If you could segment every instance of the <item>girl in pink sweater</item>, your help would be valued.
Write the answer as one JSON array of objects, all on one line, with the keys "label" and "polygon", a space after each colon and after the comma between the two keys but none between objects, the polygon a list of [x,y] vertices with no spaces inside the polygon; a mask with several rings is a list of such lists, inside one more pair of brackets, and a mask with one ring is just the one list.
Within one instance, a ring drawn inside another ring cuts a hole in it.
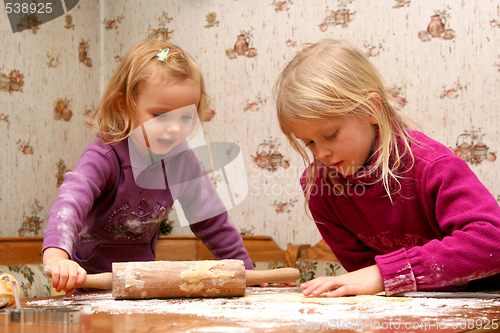
[{"label": "girl in pink sweater", "polygon": [[[500,285],[500,206],[464,161],[452,153],[447,147],[410,128],[410,123],[385,88],[380,75],[363,53],[345,41],[324,40],[314,45],[310,45],[295,56],[281,73],[275,86],[278,118],[282,131],[309,166],[304,173],[301,182],[309,209],[323,238],[349,273],[341,276],[316,278],[303,284],[304,294],[317,296],[328,291],[330,296],[373,294],[383,291],[388,295],[421,290],[461,290],[476,288],[496,288]],[[311,164],[307,149],[314,155]]]}]

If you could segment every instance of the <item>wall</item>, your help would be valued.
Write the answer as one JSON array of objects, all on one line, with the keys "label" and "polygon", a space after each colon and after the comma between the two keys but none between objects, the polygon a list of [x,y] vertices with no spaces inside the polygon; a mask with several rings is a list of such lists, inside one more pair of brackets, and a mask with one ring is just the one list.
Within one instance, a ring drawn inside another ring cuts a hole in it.
[{"label": "wall", "polygon": [[0,11],[0,76],[9,76],[11,82],[0,91],[0,144],[1,148],[0,173],[0,236],[5,237],[41,235],[64,173],[74,167],[81,153],[93,136],[84,124],[85,113],[97,105],[99,93],[100,57],[99,4],[93,1],[84,1],[71,12],[72,20],[62,17],[32,29],[13,34],[2,4]]},{"label": "wall", "polygon": [[[326,37],[346,39],[361,48],[376,66],[409,112],[421,126],[422,131],[453,149],[471,144],[477,148],[476,158],[470,159],[470,166],[496,198],[500,198],[499,161],[495,161],[499,138],[498,101],[500,88],[500,5],[494,0],[465,1],[353,0],[282,0],[140,1],[130,0],[97,2],[81,0],[78,7],[71,11],[73,28],[66,29],[67,23],[63,17],[44,25],[35,33],[28,31],[12,35],[4,14],[0,14],[2,55],[0,72],[8,74],[15,68],[25,76],[22,91],[0,92],[1,113],[9,118],[0,122],[0,141],[5,158],[0,161],[0,208],[4,213],[0,218],[1,236],[17,236],[23,222],[39,218],[42,228],[57,192],[57,179],[54,175],[74,166],[80,153],[92,138],[81,119],[85,111],[96,106],[102,89],[99,85],[108,80],[120,59],[132,45],[150,35],[163,34],[186,49],[196,60],[204,72],[215,116],[204,124],[207,140],[212,141],[229,141],[239,145],[244,155],[250,192],[244,202],[229,212],[234,223],[242,233],[273,236],[282,248],[289,243],[316,243],[320,238],[313,222],[307,218],[297,180],[303,169],[299,156],[292,151],[278,127],[271,90],[277,74],[305,42],[314,42]],[[57,98],[67,99],[74,116],[68,122],[54,119],[53,111]],[[78,50],[81,40],[87,41],[92,68],[80,61]],[[255,158],[266,153],[275,154],[276,165],[257,164]],[[49,67],[47,53],[59,57],[57,67]],[[189,230],[176,225],[173,234],[190,234]],[[481,155],[479,140],[489,147],[485,155]],[[22,152],[24,143],[33,148],[33,154]],[[66,168],[56,168],[60,158],[66,163]]]}]

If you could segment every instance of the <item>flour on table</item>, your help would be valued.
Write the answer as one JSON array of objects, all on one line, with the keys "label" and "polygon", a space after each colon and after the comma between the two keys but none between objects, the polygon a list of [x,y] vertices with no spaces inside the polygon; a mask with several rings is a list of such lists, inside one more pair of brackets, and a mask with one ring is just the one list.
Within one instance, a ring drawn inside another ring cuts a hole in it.
[{"label": "flour on table", "polygon": [[[75,295],[68,298],[63,297],[58,299],[42,300],[29,302],[27,306],[58,306],[79,303],[90,304],[93,313],[127,314],[138,313],[167,314],[171,313],[191,315],[213,318],[219,318],[257,329],[263,329],[271,327],[296,325],[301,320],[309,322],[353,321],[361,319],[382,320],[405,317],[417,317],[421,320],[434,320],[445,317],[456,318],[463,307],[470,309],[477,309],[483,315],[494,313],[493,307],[500,307],[500,298],[479,299],[470,297],[466,298],[431,298],[433,293],[426,293],[424,297],[417,293],[412,293],[412,297],[399,297],[365,296],[330,298],[322,297],[318,298],[304,297],[300,288],[255,288],[247,287],[245,297],[221,298],[199,298],[116,300],[112,298],[111,292],[80,295]],[[246,328],[241,328],[238,332],[247,332]]]}]

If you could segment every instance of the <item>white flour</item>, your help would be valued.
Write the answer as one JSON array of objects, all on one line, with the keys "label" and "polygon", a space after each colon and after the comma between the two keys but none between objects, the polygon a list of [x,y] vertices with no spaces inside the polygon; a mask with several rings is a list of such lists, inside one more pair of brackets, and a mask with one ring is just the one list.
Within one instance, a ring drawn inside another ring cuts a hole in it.
[{"label": "white flour", "polygon": [[[252,296],[252,301],[246,301],[240,298],[152,299],[148,300],[113,300],[111,292],[82,295],[76,295],[72,297],[28,302],[28,306],[56,306],[80,303],[90,304],[93,313],[103,312],[113,314],[151,313],[156,314],[166,314],[171,313],[222,318],[236,322],[249,324],[254,328],[259,326],[263,328],[289,324],[296,324],[301,320],[305,322],[344,322],[362,319],[381,320],[397,319],[404,317],[418,318],[419,321],[435,321],[444,317],[455,320],[459,318],[459,313],[464,314],[464,309],[480,309],[480,314],[484,316],[497,311],[500,306],[500,294],[487,294],[463,293],[463,298],[458,298],[459,293],[412,293],[407,296],[415,297],[405,301],[389,301],[383,297],[365,302],[349,304],[349,300],[355,298],[339,298],[339,303],[325,304],[315,304],[309,303],[265,301],[254,300],[254,295],[265,295],[276,294],[278,290],[294,293],[301,293],[299,288],[247,288],[246,294]],[[237,332],[248,332],[247,328],[242,328]],[[435,295],[440,298],[430,298]],[[220,332],[225,332],[222,327]],[[479,299],[473,296],[484,298]]]}]

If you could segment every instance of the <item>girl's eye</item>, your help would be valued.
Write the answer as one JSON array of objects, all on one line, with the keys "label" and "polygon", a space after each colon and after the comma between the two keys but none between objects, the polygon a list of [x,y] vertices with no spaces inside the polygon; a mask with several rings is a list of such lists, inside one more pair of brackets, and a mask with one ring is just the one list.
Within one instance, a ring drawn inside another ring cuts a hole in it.
[{"label": "girl's eye", "polygon": [[164,114],[154,114],[154,117],[158,118],[162,118],[167,117],[166,113],[162,113]]},{"label": "girl's eye", "polygon": [[181,117],[183,118],[181,119],[188,120],[192,120],[193,118],[193,117],[186,115]]},{"label": "girl's eye", "polygon": [[336,137],[337,133],[337,131],[334,132],[334,133],[327,137],[326,138],[327,140],[332,139],[335,137]]},{"label": "girl's eye", "polygon": [[306,143],[305,146],[306,147],[308,147],[314,144],[314,141],[310,141]]}]

